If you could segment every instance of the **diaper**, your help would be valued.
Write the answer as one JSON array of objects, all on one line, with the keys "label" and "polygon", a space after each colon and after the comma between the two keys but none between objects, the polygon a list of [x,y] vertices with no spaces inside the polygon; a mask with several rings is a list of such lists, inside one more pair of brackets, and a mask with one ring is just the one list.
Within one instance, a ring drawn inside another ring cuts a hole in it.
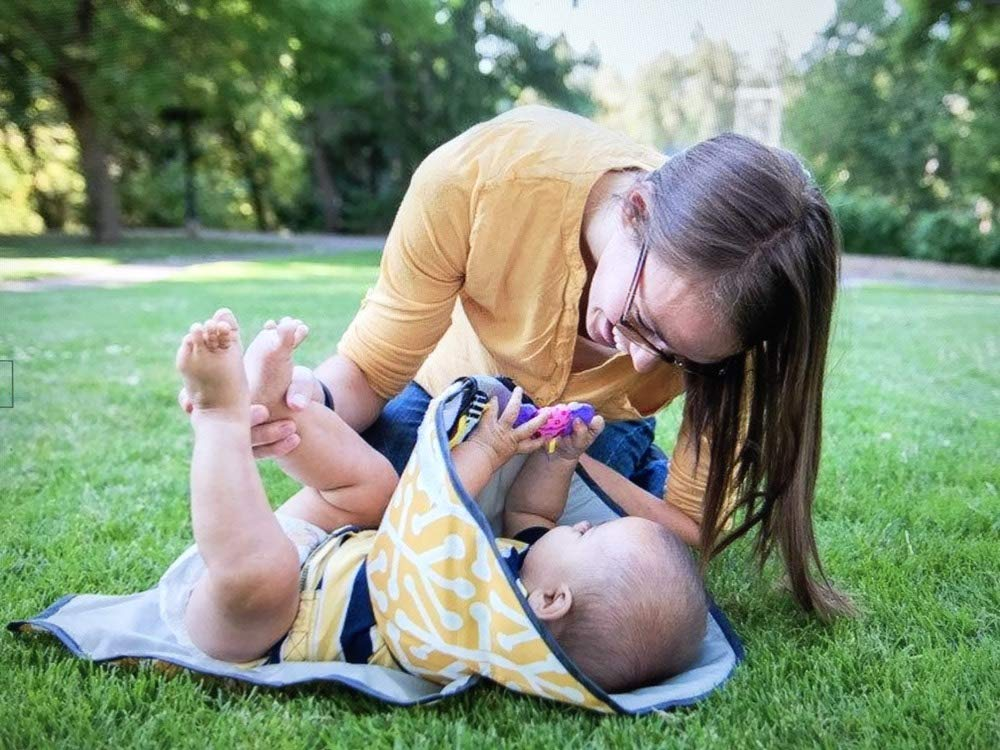
[{"label": "diaper", "polygon": [[[190,638],[184,623],[184,616],[189,599],[196,583],[206,569],[204,561],[197,549],[197,545],[192,545],[174,561],[161,578],[158,584],[160,615],[180,644],[188,648],[196,649]],[[295,545],[301,566],[312,552],[329,535],[323,529],[306,521],[276,512],[275,516],[287,536]]]}]

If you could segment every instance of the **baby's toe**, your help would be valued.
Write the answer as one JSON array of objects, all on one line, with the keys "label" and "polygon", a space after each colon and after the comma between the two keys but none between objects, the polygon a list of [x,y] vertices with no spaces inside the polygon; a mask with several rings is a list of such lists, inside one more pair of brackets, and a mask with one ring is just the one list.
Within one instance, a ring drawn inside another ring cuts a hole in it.
[{"label": "baby's toe", "polygon": [[189,333],[184,335],[180,344],[178,352],[178,357],[186,357],[190,355],[194,348],[193,334]]},{"label": "baby's toe", "polygon": [[217,328],[218,344],[221,349],[228,349],[233,341],[234,333],[229,323],[225,321],[219,321],[217,324]]},{"label": "baby's toe", "polygon": [[195,323],[190,326],[189,332],[185,338],[188,342],[192,350],[199,348],[205,345],[205,332],[201,323]]},{"label": "baby's toe", "polygon": [[284,317],[277,326],[277,333],[282,347],[291,348],[297,345],[301,339],[296,339],[299,322],[289,317]]},{"label": "baby's toe", "polygon": [[238,322],[233,312],[228,308],[224,307],[217,310],[212,319],[220,323],[226,323],[233,331],[238,330],[239,327]]},{"label": "baby's toe", "polygon": [[218,325],[215,321],[210,319],[205,322],[203,326],[206,344],[207,348],[211,351],[215,351],[219,347],[218,334]]}]

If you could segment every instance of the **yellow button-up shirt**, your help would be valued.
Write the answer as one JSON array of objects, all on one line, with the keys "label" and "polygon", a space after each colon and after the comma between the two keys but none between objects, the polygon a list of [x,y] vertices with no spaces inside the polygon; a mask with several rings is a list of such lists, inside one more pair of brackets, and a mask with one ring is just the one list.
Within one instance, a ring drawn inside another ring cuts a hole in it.
[{"label": "yellow button-up shirt", "polygon": [[[629,356],[617,354],[595,368],[571,372],[578,332],[580,299],[588,276],[579,247],[584,207],[593,184],[607,171],[627,169],[655,170],[665,162],[665,155],[576,115],[540,106],[520,107],[470,129],[433,151],[416,170],[386,241],[378,280],[338,345],[339,352],[357,364],[376,393],[388,400],[413,380],[435,396],[457,377],[479,373],[508,375],[540,405],[574,400],[589,402],[608,420],[631,419],[655,413],[683,391],[681,370],[663,363],[645,375],[634,371]],[[708,451],[696,469],[683,425],[670,468],[666,500],[700,521]]]}]

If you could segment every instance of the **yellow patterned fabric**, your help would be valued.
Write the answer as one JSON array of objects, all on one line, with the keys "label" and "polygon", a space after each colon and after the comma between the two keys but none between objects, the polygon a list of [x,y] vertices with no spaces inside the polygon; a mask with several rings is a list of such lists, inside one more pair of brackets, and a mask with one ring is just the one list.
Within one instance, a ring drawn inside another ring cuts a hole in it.
[{"label": "yellow patterned fabric", "polygon": [[[314,550],[303,565],[299,609],[292,627],[281,643],[280,661],[337,661],[346,660],[341,645],[342,631],[357,574],[372,547],[376,531],[372,530],[336,532]],[[373,652],[367,663],[399,669],[378,632],[374,627],[370,633]]]},{"label": "yellow patterned fabric", "polygon": [[527,612],[527,604],[500,556],[502,548],[519,543],[496,539],[470,499],[461,497],[440,427],[438,411],[448,396],[448,391],[433,402],[419,431],[418,441],[368,554],[367,575],[377,626],[393,656],[406,671],[444,685],[475,675],[486,677],[510,689],[605,712],[614,710],[577,679],[558,657]]}]

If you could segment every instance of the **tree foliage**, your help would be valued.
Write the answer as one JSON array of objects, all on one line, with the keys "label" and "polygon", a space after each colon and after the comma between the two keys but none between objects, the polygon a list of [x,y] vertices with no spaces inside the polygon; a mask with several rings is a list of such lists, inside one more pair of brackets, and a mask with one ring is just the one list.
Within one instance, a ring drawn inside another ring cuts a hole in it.
[{"label": "tree foliage", "polygon": [[803,93],[786,114],[792,145],[804,153],[826,186],[889,197],[910,211],[946,208],[984,213],[995,212],[1000,174],[1000,9],[995,4],[955,0],[907,0],[898,6],[878,0],[840,0],[835,17],[808,58],[801,88]]},{"label": "tree foliage", "polygon": [[[370,230],[386,227],[414,168],[426,153],[458,131],[528,96],[586,112],[590,98],[569,80],[575,68],[595,61],[574,56],[562,39],[548,39],[507,18],[492,2],[465,0],[145,0],[118,4],[93,0],[10,0],[0,6],[0,113],[4,118],[0,189],[8,202],[28,190],[31,209],[49,229],[82,220],[100,240],[116,238],[121,215],[134,224],[178,224],[182,217],[183,171],[178,126],[164,119],[166,110],[194,116],[201,214],[206,223],[240,226]],[[75,135],[75,166],[86,184],[86,211],[80,212],[81,200],[47,188],[37,177],[47,162],[34,145],[43,131],[68,125]]]}]

